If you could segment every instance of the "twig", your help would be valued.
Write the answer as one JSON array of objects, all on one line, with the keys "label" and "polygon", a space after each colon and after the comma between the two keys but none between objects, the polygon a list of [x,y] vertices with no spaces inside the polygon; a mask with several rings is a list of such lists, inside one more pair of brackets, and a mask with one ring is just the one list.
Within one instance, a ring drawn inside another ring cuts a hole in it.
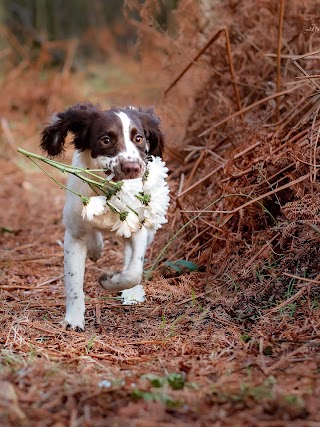
[{"label": "twig", "polygon": [[183,305],[184,304],[188,302],[190,302],[196,299],[201,298],[215,291],[216,290],[215,288],[201,293],[197,295],[195,295],[190,298],[185,299],[174,304],[177,306]]},{"label": "twig", "polygon": [[17,285],[0,285],[0,289],[8,290],[12,291],[11,290],[19,289],[26,290],[33,290],[36,288],[33,286]]},{"label": "twig", "polygon": [[302,109],[298,108],[309,98],[309,94],[307,94],[307,95],[301,98],[298,103],[296,103],[294,107],[280,120],[276,123],[267,125],[263,125],[264,127],[275,126],[279,126],[275,134],[275,136],[279,135],[282,130],[299,114],[301,114],[301,111],[307,107],[311,101],[311,99]]},{"label": "twig", "polygon": [[62,329],[58,328],[55,330],[51,331],[42,327],[35,325],[33,321],[31,325],[29,324],[32,322],[23,322],[23,321],[19,324],[29,327],[27,328],[33,327],[31,328],[36,329],[46,333],[47,334],[53,335],[57,335],[57,334],[61,335],[61,330]]},{"label": "twig", "polygon": [[[164,92],[165,95],[172,89],[184,75],[196,62],[203,53],[219,38],[222,33],[225,33],[227,54],[228,56],[229,68],[231,76],[238,108],[239,111],[242,108],[239,91],[236,80],[235,75],[234,66],[232,56],[230,41],[229,34],[227,27],[224,27],[212,36],[206,44],[200,50],[189,63],[175,79]],[[241,112],[240,114],[241,118],[242,116]]]},{"label": "twig", "polygon": [[[297,76],[294,78],[300,81],[301,80],[305,80],[311,78],[309,77],[316,78],[320,78],[320,74],[314,74],[316,75],[301,76]],[[320,58],[320,57],[318,58],[319,60]]]},{"label": "twig", "polygon": [[26,249],[32,247],[36,245],[36,243],[29,243],[27,244],[26,244],[12,248],[10,248],[11,253],[13,251],[20,251],[24,249]]},{"label": "twig", "polygon": [[9,48],[5,48],[1,50],[0,53],[0,59],[2,59],[9,55],[10,55],[11,51],[11,49]]},{"label": "twig", "polygon": [[[320,53],[320,50],[315,50],[317,51],[310,52],[306,54],[300,55],[285,54],[281,54],[281,58],[284,59],[290,59],[294,60],[301,59],[320,59],[320,55],[319,57],[317,56],[315,57],[316,54]],[[277,54],[273,53],[264,53],[264,56],[269,57],[277,57]],[[311,56],[313,56],[313,58],[308,58]]]},{"label": "twig", "polygon": [[43,282],[36,285],[35,288],[35,289],[42,286],[52,283],[62,278],[63,278],[63,276],[65,275],[61,274],[57,276],[47,280]]},{"label": "twig", "polygon": [[310,169],[311,180],[312,182],[316,182],[317,176],[317,153],[318,143],[320,132],[320,128],[317,129],[315,141],[313,137],[314,135],[315,125],[319,111],[320,107],[320,105],[319,105],[315,113],[312,121],[312,125],[310,135],[310,160],[313,160],[313,165]]},{"label": "twig", "polygon": [[163,339],[161,340],[147,340],[136,342],[128,342],[122,343],[125,345],[138,345],[153,344],[157,345],[166,343],[168,340]]},{"label": "twig", "polygon": [[266,374],[268,375],[274,370],[279,368],[293,356],[307,349],[307,346],[305,345],[302,346],[289,353],[284,356],[279,360],[271,366],[266,369]]},{"label": "twig", "polygon": [[179,198],[183,196],[204,182],[213,175],[223,168],[224,164],[220,164],[219,166],[199,180],[191,186],[182,192],[176,197]]},{"label": "twig", "polygon": [[8,42],[11,47],[18,52],[23,59],[27,60],[31,56],[30,55],[29,51],[25,48],[25,43],[23,46],[22,44],[14,34],[12,31],[10,31],[8,27],[5,27],[1,26],[0,29],[0,33]]},{"label": "twig", "polygon": [[[226,213],[231,214],[236,213],[241,209],[242,209],[271,195],[283,190],[291,187],[293,185],[302,182],[307,179],[311,175],[307,174],[306,174],[293,181],[290,182],[282,186],[263,194],[262,195],[255,198],[236,208],[232,210],[214,210],[212,211],[207,208],[200,212],[200,214],[204,212],[211,213]],[[231,195],[226,195],[222,196],[211,204],[211,205],[216,203],[222,199],[226,197],[230,197],[236,195],[234,194],[229,194]],[[248,197],[248,195],[242,194],[237,194],[238,196],[242,195],[240,196]],[[186,212],[191,213],[196,211],[189,210],[186,210]]]},{"label": "twig", "polygon": [[40,256],[42,255],[34,256],[26,256],[18,257],[7,259],[0,259],[1,262],[8,262],[6,263],[15,262],[31,261],[42,260],[46,260],[46,259],[62,257],[63,255],[63,253],[59,254],[46,255]]},{"label": "twig", "polygon": [[280,310],[297,299],[301,296],[302,296],[306,289],[306,287],[305,287],[301,289],[295,294],[277,306],[267,311],[265,314],[268,315]]},{"label": "twig", "polygon": [[308,73],[302,68],[298,62],[294,59],[293,61],[292,59],[292,63],[307,77],[313,84],[318,90],[320,90],[320,86],[318,85],[316,81],[313,80],[312,76],[308,75]]},{"label": "twig", "polygon": [[[283,25],[284,11],[284,6],[285,0],[281,0],[279,14],[279,21],[278,36],[277,57],[277,69],[276,88],[276,92],[279,93],[280,92],[281,80],[281,58],[282,36]],[[278,97],[277,100],[276,115],[278,122],[279,120],[279,115],[280,101]]]},{"label": "twig", "polygon": [[243,268],[244,269],[248,268],[269,246],[270,248],[271,243],[280,236],[280,233],[278,233],[271,238],[273,239],[271,239],[265,243],[259,251],[247,262]]},{"label": "twig", "polygon": [[31,63],[27,60],[23,60],[9,73],[7,75],[2,83],[2,86],[6,85],[10,82],[16,80],[20,76],[18,75],[22,74],[25,70],[30,64]]},{"label": "twig", "polygon": [[172,223],[172,225],[173,229],[178,217],[179,212],[180,214],[181,214],[184,225],[189,219],[188,216],[182,211],[182,207],[180,202],[178,198],[181,192],[184,185],[185,178],[185,174],[183,172],[180,177],[179,187],[178,188],[176,200],[177,209],[175,211],[174,217]]},{"label": "twig", "polygon": [[320,228],[317,226],[315,224],[306,222],[307,223],[303,223],[308,226],[315,231],[316,231],[317,234],[320,235]]},{"label": "twig", "polygon": [[[89,353],[85,356],[90,356],[90,357],[104,360],[117,361],[119,360],[119,357],[113,355],[93,353]],[[132,357],[127,357],[121,356],[124,362],[134,361],[138,362],[151,360],[149,359],[152,357],[148,356]]]},{"label": "twig", "polygon": [[202,253],[200,252],[207,246],[211,246],[212,248],[213,244],[212,246],[211,244],[214,239],[216,239],[225,240],[223,239],[218,237],[217,233],[216,235],[213,236],[200,245],[198,243],[194,246],[194,250],[189,252],[188,256],[191,256],[193,252],[198,251],[198,253]]},{"label": "twig", "polygon": [[73,60],[78,43],[78,40],[76,39],[73,39],[69,40],[66,51],[66,57],[61,74],[64,79],[70,72],[72,64],[72,60]]},{"label": "twig", "polygon": [[[298,55],[293,58],[293,59],[297,60],[298,59],[305,59],[309,57],[313,56],[319,53],[320,53],[320,49],[317,49],[317,50],[310,52],[307,53],[302,55]],[[315,58],[310,58],[313,59]],[[317,59],[319,59],[318,57]]]},{"label": "twig", "polygon": [[[313,284],[320,285],[320,280],[306,278],[299,276],[288,273],[281,273],[284,275],[288,277],[293,278],[299,280],[309,282],[305,285],[307,285]],[[299,285],[302,286],[306,286],[304,285]]]},{"label": "twig", "polygon": [[206,208],[197,215],[192,218],[185,224],[170,238],[168,242],[163,248],[149,269],[146,274],[147,281],[150,277],[151,273],[155,268],[157,264],[161,259],[168,248],[171,244],[177,237],[185,228],[199,217],[205,211],[215,204],[218,201],[213,201],[215,202],[210,203]]},{"label": "twig", "polygon": [[247,153],[256,147],[261,144],[261,141],[257,141],[256,143],[250,146],[238,153],[231,159],[225,162],[220,164],[219,166],[199,180],[190,187],[186,189],[177,196],[177,198],[179,198],[183,196],[204,182],[209,178],[216,173],[221,169],[227,164],[227,162],[235,160]]},{"label": "twig", "polygon": [[101,303],[102,302],[98,301],[95,304],[95,315],[96,321],[95,321],[97,325],[100,325],[101,323]]},{"label": "twig", "polygon": [[[240,111],[241,111],[242,107],[239,90],[236,81],[236,80],[233,61],[232,56],[230,40],[229,36],[229,32],[227,28],[224,29],[225,32],[226,42],[226,48],[228,56],[230,73],[232,78],[232,81],[236,98],[238,109]],[[243,121],[243,116],[241,112],[240,116]]]},{"label": "twig", "polygon": [[298,86],[296,86],[290,89],[287,89],[281,92],[270,95],[260,100],[255,102],[239,111],[232,114],[213,125],[208,128],[200,134],[199,133],[199,137],[205,136],[206,135],[214,129],[220,126],[230,120],[239,116],[240,115],[245,113],[260,105],[273,99],[281,96],[289,94],[294,91],[304,86],[304,84]]},{"label": "twig", "polygon": [[1,122],[1,127],[8,143],[11,149],[16,153],[17,149],[17,147],[12,133],[10,129],[9,124],[7,119],[3,117],[2,116],[0,120]]},{"label": "twig", "polygon": [[[194,164],[192,169],[185,184],[185,185],[187,188],[190,184],[198,168],[203,160],[205,155],[206,155],[206,151],[204,150],[203,150],[198,158]],[[181,192],[180,190],[178,197],[181,196]]]},{"label": "twig", "polygon": [[215,40],[217,40],[221,34],[224,30],[225,29],[221,29],[211,37],[204,47],[200,49],[200,50],[189,63],[180,73],[169,86],[164,92],[165,95],[173,88],[184,75],[199,58]]}]

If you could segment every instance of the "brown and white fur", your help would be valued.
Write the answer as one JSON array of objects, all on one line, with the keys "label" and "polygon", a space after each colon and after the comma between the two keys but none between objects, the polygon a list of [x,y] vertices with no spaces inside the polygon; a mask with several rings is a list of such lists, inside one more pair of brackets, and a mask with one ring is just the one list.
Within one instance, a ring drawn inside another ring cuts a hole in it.
[{"label": "brown and white fur", "polygon": [[[151,109],[128,107],[103,111],[90,104],[78,104],[54,116],[52,123],[43,130],[41,147],[51,157],[59,156],[64,150],[65,139],[69,132],[73,134],[73,144],[75,148],[72,165],[86,169],[100,169],[108,175],[113,172],[115,180],[138,178],[143,175],[149,155],[162,156],[164,137],[159,127],[160,121]],[[81,215],[83,204],[81,198],[67,190],[63,221],[66,229],[64,243],[64,268],[66,299],[66,307],[65,324],[77,330],[83,330],[85,307],[83,286],[86,256],[95,261],[99,259],[103,250],[103,240],[101,231],[110,229],[112,225],[108,223],[108,217],[100,216],[91,221],[84,220]],[[128,239],[124,239],[124,259],[122,272],[106,272],[99,279],[100,284],[107,290],[116,291],[133,287],[141,282],[145,252],[149,243],[153,240],[154,233],[143,227]],[[66,186],[84,196],[96,196],[89,186],[74,175],[70,175]]]}]

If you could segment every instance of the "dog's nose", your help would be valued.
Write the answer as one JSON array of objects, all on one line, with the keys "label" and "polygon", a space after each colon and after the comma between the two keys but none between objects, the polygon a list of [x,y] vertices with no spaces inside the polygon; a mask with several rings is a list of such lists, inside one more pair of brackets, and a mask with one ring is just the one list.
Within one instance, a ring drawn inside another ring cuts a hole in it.
[{"label": "dog's nose", "polygon": [[125,176],[127,178],[131,179],[136,178],[139,176],[141,169],[141,168],[138,162],[126,161],[121,164],[121,169]]}]

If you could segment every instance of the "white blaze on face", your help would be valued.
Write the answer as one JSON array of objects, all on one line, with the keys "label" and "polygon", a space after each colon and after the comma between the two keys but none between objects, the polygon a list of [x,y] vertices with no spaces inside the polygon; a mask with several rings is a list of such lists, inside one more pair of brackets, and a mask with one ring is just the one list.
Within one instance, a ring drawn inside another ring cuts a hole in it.
[{"label": "white blaze on face", "polygon": [[131,140],[130,135],[130,126],[131,122],[128,116],[123,112],[116,113],[119,118],[120,118],[122,124],[124,137],[125,147],[125,151],[123,154],[127,157],[131,157],[135,159],[139,158],[139,151]]}]

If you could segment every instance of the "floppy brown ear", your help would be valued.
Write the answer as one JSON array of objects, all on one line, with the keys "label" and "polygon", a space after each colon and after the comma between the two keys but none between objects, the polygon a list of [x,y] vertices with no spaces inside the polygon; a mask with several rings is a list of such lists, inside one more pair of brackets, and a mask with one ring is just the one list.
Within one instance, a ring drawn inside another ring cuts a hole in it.
[{"label": "floppy brown ear", "polygon": [[90,142],[86,137],[88,129],[93,120],[99,116],[99,109],[91,104],[78,104],[63,112],[57,113],[52,117],[52,123],[43,130],[40,145],[43,150],[48,153],[48,155],[52,157],[59,156],[64,150],[65,139],[69,131],[74,134],[73,143],[78,151],[83,151],[88,148]]},{"label": "floppy brown ear", "polygon": [[153,108],[141,108],[141,107],[137,110],[139,117],[142,124],[145,135],[150,147],[148,154],[155,156],[159,156],[162,157],[164,148],[164,144],[165,140],[164,135],[160,129],[160,119],[154,112]]}]

